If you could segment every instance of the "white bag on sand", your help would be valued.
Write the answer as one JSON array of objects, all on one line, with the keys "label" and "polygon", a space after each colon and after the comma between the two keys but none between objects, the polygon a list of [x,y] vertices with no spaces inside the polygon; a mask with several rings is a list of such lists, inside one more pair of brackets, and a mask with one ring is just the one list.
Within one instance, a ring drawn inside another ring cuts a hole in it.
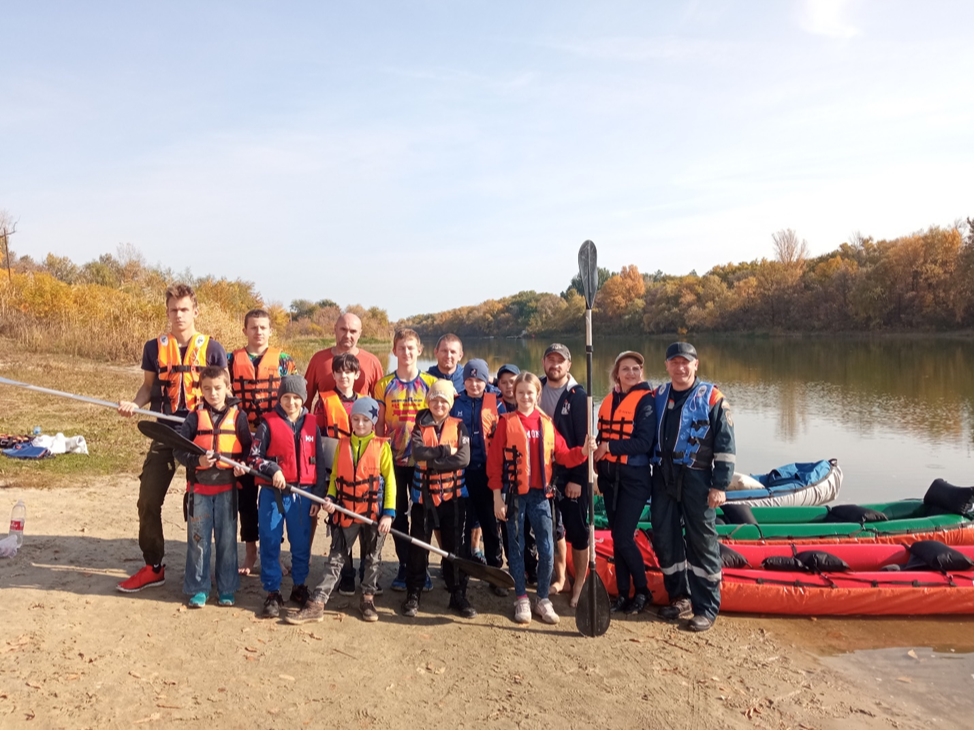
[{"label": "white bag on sand", "polygon": [[17,535],[12,534],[0,540],[0,558],[15,557],[18,551]]},{"label": "white bag on sand", "polygon": [[34,438],[30,443],[34,446],[48,449],[52,455],[58,455],[67,453],[88,454],[86,442],[84,437],[79,435],[74,437],[66,438],[63,433],[58,433],[54,436],[44,435],[40,435]]}]

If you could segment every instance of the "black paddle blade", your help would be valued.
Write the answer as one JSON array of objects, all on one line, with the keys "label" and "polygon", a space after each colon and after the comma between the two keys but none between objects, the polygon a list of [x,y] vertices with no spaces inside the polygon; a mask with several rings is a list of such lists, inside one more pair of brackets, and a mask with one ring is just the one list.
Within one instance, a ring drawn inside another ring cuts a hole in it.
[{"label": "black paddle blade", "polygon": [[206,450],[201,447],[194,442],[185,438],[172,428],[159,422],[142,420],[138,423],[137,427],[142,434],[171,448],[180,448],[198,454],[205,454]]},{"label": "black paddle blade", "polygon": [[502,569],[482,564],[476,561],[460,558],[451,554],[444,558],[453,562],[456,568],[460,569],[470,576],[476,578],[486,581],[495,586],[512,589],[516,586],[513,577],[506,571]]},{"label": "black paddle blade", "polygon": [[591,240],[586,240],[582,245],[579,251],[578,258],[580,277],[587,309],[592,310],[596,293],[598,289],[597,252],[595,245]]},{"label": "black paddle blade", "polygon": [[[587,637],[596,637],[604,635],[608,629],[610,622],[610,601],[608,593],[602,579],[596,571],[591,569],[583,587],[576,610],[576,626],[580,633]],[[592,589],[591,583],[594,583],[594,593]]]}]

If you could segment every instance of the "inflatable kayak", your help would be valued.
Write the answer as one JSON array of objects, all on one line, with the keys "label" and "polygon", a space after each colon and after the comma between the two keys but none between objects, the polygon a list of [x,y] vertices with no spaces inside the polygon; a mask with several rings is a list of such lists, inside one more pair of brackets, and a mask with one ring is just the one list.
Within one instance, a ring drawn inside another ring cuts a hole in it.
[{"label": "inflatable kayak", "polygon": [[[794,615],[895,615],[974,614],[974,546],[951,547],[931,541],[915,544],[912,548],[895,545],[860,545],[854,544],[734,546],[729,559],[726,546],[722,551],[724,564],[721,592],[721,611]],[[636,541],[644,557],[649,587],[657,604],[668,604],[661,573],[647,535],[639,531]],[[597,570],[610,594],[617,594],[611,536],[608,531],[596,531]],[[920,561],[914,549],[922,548],[933,555],[934,561]],[[937,564],[946,554],[958,563]]]}]

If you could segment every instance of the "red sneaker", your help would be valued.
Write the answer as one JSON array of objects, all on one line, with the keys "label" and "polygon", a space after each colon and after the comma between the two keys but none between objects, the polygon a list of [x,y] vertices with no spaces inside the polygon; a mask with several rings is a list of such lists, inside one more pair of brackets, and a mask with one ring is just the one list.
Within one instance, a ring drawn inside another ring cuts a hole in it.
[{"label": "red sneaker", "polygon": [[165,581],[165,568],[164,564],[157,573],[151,565],[146,565],[131,577],[117,584],[117,590],[126,593],[134,593],[140,591],[145,588],[164,585]]}]

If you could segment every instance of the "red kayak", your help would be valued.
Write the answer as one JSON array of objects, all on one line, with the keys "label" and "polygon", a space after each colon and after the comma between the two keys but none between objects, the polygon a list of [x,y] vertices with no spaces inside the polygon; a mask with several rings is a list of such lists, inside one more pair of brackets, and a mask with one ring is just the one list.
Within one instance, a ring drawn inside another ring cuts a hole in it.
[{"label": "red kayak", "polygon": [[[953,570],[935,570],[929,565],[923,565],[910,547],[885,544],[833,544],[732,545],[735,556],[726,556],[721,589],[721,611],[797,615],[865,615],[974,614],[974,546],[947,546],[937,543],[941,553],[950,552],[955,560]],[[643,556],[650,589],[657,604],[668,604],[662,576],[648,536],[637,530],[636,539]],[[597,569],[610,594],[617,593],[611,533],[607,531],[596,531]],[[806,564],[822,559],[830,567],[811,570]],[[728,568],[728,561],[746,561],[745,568]],[[798,569],[788,566],[804,556],[805,565],[798,561]],[[776,571],[768,567],[785,563]]]}]

